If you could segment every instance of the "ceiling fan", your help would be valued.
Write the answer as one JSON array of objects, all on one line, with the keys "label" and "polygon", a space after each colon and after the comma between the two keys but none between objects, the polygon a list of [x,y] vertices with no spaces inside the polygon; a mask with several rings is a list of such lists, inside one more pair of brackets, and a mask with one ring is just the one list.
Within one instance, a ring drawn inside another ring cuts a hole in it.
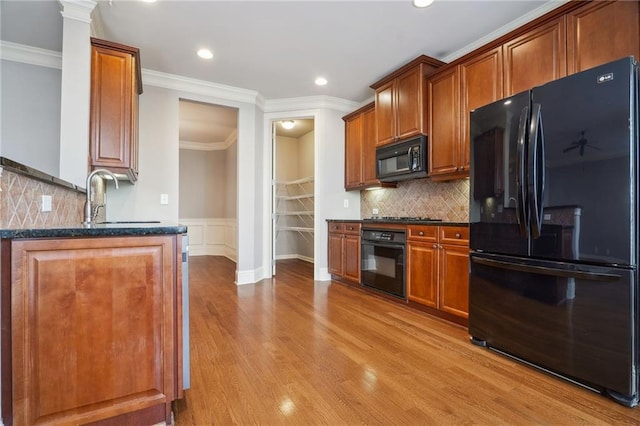
[{"label": "ceiling fan", "polygon": [[584,130],[580,132],[580,138],[576,141],[571,142],[568,147],[563,150],[563,154],[576,149],[579,149],[579,155],[582,156],[584,155],[585,148],[591,148],[597,150],[601,150],[601,149],[589,143],[585,136],[585,132]]}]

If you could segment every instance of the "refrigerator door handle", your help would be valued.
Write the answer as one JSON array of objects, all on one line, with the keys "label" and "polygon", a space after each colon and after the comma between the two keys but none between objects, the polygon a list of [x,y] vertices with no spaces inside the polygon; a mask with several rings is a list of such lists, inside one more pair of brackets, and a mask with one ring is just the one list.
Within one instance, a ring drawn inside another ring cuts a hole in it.
[{"label": "refrigerator door handle", "polygon": [[472,262],[479,264],[502,269],[545,275],[570,278],[576,278],[585,280],[611,282],[621,280],[621,275],[613,274],[571,270],[567,269],[553,268],[543,266],[523,264],[491,259],[471,256]]},{"label": "refrigerator door handle", "polygon": [[516,211],[516,215],[521,235],[526,238],[528,233],[528,224],[525,205],[526,194],[525,181],[526,165],[525,158],[526,148],[525,150],[526,131],[529,114],[529,107],[527,106],[522,109],[520,116],[517,146],[516,180],[517,185],[516,192],[517,190]]},{"label": "refrigerator door handle", "polygon": [[542,123],[541,108],[540,104],[533,104],[532,106],[529,136],[528,157],[528,196],[532,238],[536,239],[540,236],[541,232],[543,213],[542,199],[543,195],[545,180],[544,153],[544,139]]}]

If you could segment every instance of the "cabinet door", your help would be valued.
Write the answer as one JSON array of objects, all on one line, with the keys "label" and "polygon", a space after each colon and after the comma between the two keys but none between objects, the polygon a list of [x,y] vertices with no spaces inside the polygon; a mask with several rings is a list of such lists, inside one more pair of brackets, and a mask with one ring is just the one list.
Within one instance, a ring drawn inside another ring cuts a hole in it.
[{"label": "cabinet door", "polygon": [[363,119],[362,115],[356,115],[345,122],[345,186],[346,190],[359,188],[362,184],[362,167],[363,163],[362,146],[362,129]]},{"label": "cabinet door", "polygon": [[461,127],[461,137],[459,165],[464,172],[469,170],[470,141],[469,114],[472,110],[503,98],[502,81],[502,48],[499,47],[474,58],[460,65],[461,115],[460,119]]},{"label": "cabinet door", "polygon": [[181,292],[175,266],[178,262],[175,236],[16,241],[12,243],[11,336],[13,424],[85,424],[136,411],[158,408],[161,417],[153,422],[170,421],[170,403],[177,395],[180,345],[177,336],[180,320],[178,296]]},{"label": "cabinet door", "polygon": [[359,284],[361,272],[360,267],[361,248],[359,236],[350,235],[346,235],[343,240],[344,242],[344,278]]},{"label": "cabinet door", "polygon": [[508,96],[531,89],[535,86],[564,77],[566,73],[566,54],[565,17],[556,20],[535,29],[515,39],[504,44],[504,95]]},{"label": "cabinet door", "polygon": [[640,34],[639,25],[640,5],[638,1],[617,1],[615,2],[591,2],[581,8],[569,13],[567,23],[567,70],[569,74],[581,71],[627,56],[634,56],[640,60]]},{"label": "cabinet door", "polygon": [[93,46],[92,51],[91,106],[90,132],[91,138],[90,146],[92,166],[101,167],[129,168],[132,164],[131,151],[132,141],[132,130],[137,123],[132,121],[133,116],[133,98],[135,89],[134,78],[134,63],[132,55],[124,52]]},{"label": "cabinet door", "polygon": [[376,127],[375,129],[376,110],[372,107],[370,110],[366,111],[362,114],[362,180],[365,185],[380,183],[379,182],[376,177]]},{"label": "cabinet door", "polygon": [[458,167],[460,130],[459,125],[459,78],[458,69],[455,67],[439,74],[428,80],[429,116],[428,148],[429,154],[429,175],[433,176],[457,172]]},{"label": "cabinet door", "polygon": [[437,309],[438,297],[438,282],[437,278],[438,270],[438,245],[435,243],[409,242],[407,245],[407,291],[408,299]]},{"label": "cabinet door", "polygon": [[440,260],[439,264],[440,268],[439,275],[439,306],[441,310],[464,318],[468,318],[468,301],[469,261],[469,250],[467,246],[445,245],[441,245],[439,252]]},{"label": "cabinet door", "polygon": [[394,85],[392,80],[376,90],[375,98],[376,120],[377,145],[382,145],[390,143],[394,141],[396,131],[395,127],[394,108],[395,104],[394,95]]},{"label": "cabinet door", "polygon": [[395,110],[396,122],[396,136],[398,140],[417,135],[423,132],[423,92],[422,88],[423,82],[422,70],[421,67],[417,67],[397,77],[395,89],[396,93],[396,106]]},{"label": "cabinet door", "polygon": [[342,276],[344,271],[343,262],[343,235],[334,233],[329,233],[328,242],[328,269],[329,273],[333,275]]}]

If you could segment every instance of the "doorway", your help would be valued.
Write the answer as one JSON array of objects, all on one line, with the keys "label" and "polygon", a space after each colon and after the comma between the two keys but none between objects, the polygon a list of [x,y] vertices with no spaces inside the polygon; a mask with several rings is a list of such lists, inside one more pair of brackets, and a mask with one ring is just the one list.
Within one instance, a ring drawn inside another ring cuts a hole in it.
[{"label": "doorway", "polygon": [[237,263],[237,158],[238,108],[229,107],[185,99],[179,99],[179,222],[188,227],[190,256],[207,255],[224,256]]},{"label": "doorway", "polygon": [[278,261],[297,259],[314,264],[314,229],[315,201],[314,163],[315,135],[313,118],[296,118],[272,121],[273,149],[273,216],[273,265],[272,274],[276,275]]}]

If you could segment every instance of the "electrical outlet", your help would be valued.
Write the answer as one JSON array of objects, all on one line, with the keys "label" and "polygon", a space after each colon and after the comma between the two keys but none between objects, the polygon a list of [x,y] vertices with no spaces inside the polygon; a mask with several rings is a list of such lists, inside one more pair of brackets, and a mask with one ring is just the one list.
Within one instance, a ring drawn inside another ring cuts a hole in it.
[{"label": "electrical outlet", "polygon": [[372,210],[372,214],[374,215],[378,215],[379,213],[379,212],[378,208],[373,208]]},{"label": "electrical outlet", "polygon": [[168,194],[160,194],[160,204],[163,205],[168,205],[169,201],[169,199]]},{"label": "electrical outlet", "polygon": [[41,210],[43,212],[48,212],[52,211],[52,196],[48,195],[42,195],[41,201],[42,199]]},{"label": "electrical outlet", "polygon": [[349,206],[349,201],[348,199],[344,199],[343,204],[344,208],[348,208]]}]

